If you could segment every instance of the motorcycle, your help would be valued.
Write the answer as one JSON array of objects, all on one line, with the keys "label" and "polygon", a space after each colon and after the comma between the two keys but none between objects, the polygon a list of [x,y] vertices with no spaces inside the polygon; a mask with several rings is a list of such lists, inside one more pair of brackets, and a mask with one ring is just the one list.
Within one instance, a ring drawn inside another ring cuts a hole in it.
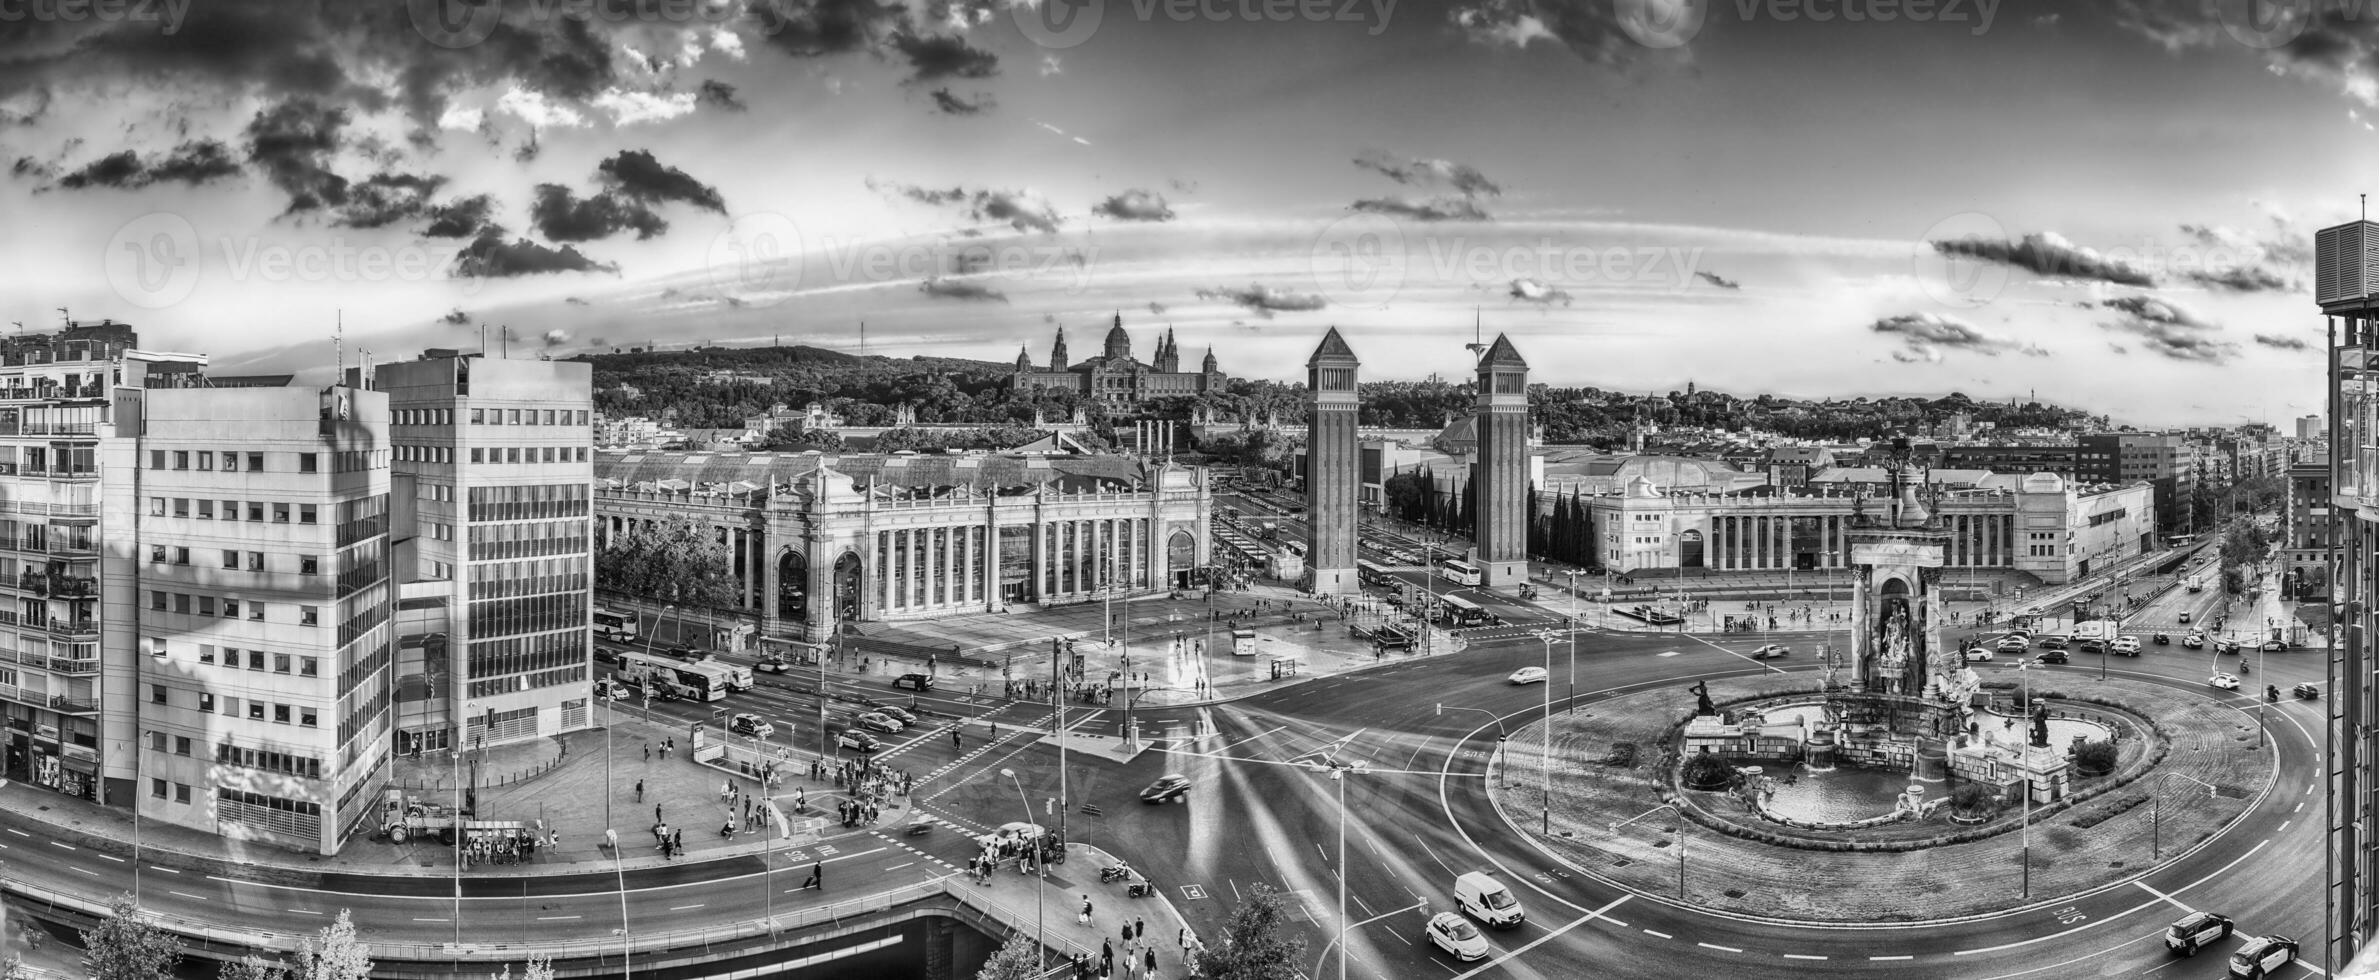
[{"label": "motorcycle", "polygon": [[2275,685],[2267,685],[2266,694],[2268,703],[2277,703],[2280,699],[2280,693]]},{"label": "motorcycle", "polygon": [[1110,883],[1131,878],[1133,873],[1128,866],[1121,864],[1100,869],[1100,883]]}]

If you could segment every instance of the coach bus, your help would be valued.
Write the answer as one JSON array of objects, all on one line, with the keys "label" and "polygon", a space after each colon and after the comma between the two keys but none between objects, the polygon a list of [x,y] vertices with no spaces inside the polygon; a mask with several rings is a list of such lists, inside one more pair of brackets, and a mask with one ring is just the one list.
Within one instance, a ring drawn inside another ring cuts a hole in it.
[{"label": "coach bus", "polygon": [[1445,622],[1453,628],[1494,624],[1496,617],[1475,603],[1459,596],[1449,594],[1440,597]]},{"label": "coach bus", "polygon": [[677,665],[654,655],[638,652],[623,653],[613,674],[616,679],[636,686],[646,694],[655,699],[697,698],[699,693],[681,681]]},{"label": "coach bus", "polygon": [[748,674],[745,684],[740,687],[735,683],[735,668],[712,660],[692,663],[675,664],[676,679],[692,693],[685,696],[702,701],[722,701],[731,690],[748,688]]},{"label": "coach bus", "polygon": [[1449,558],[1440,562],[1439,569],[1440,573],[1456,584],[1467,586],[1477,586],[1483,581],[1483,573],[1476,567],[1462,560]]},{"label": "coach bus", "polygon": [[1358,581],[1364,585],[1387,588],[1393,587],[1397,582],[1382,565],[1366,560],[1357,560]]},{"label": "coach bus", "polygon": [[594,634],[599,638],[621,642],[634,641],[639,635],[640,629],[639,614],[633,611],[623,612],[598,607],[593,610],[592,619]]}]

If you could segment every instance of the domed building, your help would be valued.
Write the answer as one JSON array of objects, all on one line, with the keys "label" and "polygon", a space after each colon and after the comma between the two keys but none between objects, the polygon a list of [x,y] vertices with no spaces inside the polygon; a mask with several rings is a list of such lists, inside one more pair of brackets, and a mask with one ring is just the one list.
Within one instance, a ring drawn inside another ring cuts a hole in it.
[{"label": "domed building", "polygon": [[1010,384],[1013,390],[1065,389],[1097,400],[1112,411],[1134,411],[1151,398],[1192,395],[1221,388],[1225,378],[1210,347],[1198,372],[1181,372],[1178,343],[1170,330],[1160,339],[1152,362],[1139,362],[1133,354],[1131,338],[1116,313],[1099,355],[1076,363],[1069,360],[1063,326],[1058,328],[1047,368],[1034,368],[1028,353],[1020,350]]}]

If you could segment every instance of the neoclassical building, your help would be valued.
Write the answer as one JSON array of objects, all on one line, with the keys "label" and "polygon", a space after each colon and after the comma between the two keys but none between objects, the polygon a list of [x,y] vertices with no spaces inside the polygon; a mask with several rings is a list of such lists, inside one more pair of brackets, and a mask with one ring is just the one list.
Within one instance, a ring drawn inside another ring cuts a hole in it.
[{"label": "neoclassical building", "polygon": [[1020,350],[1010,384],[1016,390],[1060,389],[1096,398],[1111,409],[1133,409],[1149,398],[1197,394],[1221,388],[1225,377],[1210,346],[1199,372],[1181,372],[1179,346],[1170,331],[1160,340],[1153,363],[1138,362],[1132,351],[1132,342],[1117,313],[1100,354],[1077,363],[1069,359],[1063,327],[1058,328],[1047,369],[1035,367],[1027,351]]},{"label": "neoclassical building", "polygon": [[730,548],[739,582],[738,611],[766,635],[825,640],[844,621],[912,620],[1090,598],[1106,583],[1147,590],[1185,584],[1209,553],[1210,488],[1205,471],[1117,456],[797,454],[601,452],[595,461],[597,549],[638,522],[659,523],[684,513],[709,526]]}]

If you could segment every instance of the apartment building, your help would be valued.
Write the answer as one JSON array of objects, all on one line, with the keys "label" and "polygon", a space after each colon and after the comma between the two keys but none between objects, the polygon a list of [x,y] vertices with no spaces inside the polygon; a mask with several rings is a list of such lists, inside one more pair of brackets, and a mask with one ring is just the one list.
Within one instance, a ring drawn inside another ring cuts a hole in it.
[{"label": "apartment building", "polygon": [[396,548],[402,590],[398,669],[399,750],[427,754],[533,739],[589,727],[591,694],[592,444],[591,366],[582,362],[496,359],[433,349],[416,360],[375,366],[373,387],[387,394],[399,524],[409,525]]},{"label": "apartment building", "polygon": [[2172,532],[2189,524],[2188,502],[2198,475],[2187,465],[2186,438],[2176,434],[2128,432],[2111,432],[2078,435],[2074,477],[2086,483],[2125,484],[2144,481],[2154,487],[2156,526]]},{"label": "apartment building", "polygon": [[348,830],[366,821],[388,776],[393,600],[389,561],[390,491],[387,396],[352,388],[190,388],[126,391],[117,406],[122,459],[111,449],[104,466],[111,503],[127,490],[137,531],[130,541],[138,588],[107,590],[110,622],[136,634],[139,783],[135,804],[142,818],[324,854],[336,853]]}]

